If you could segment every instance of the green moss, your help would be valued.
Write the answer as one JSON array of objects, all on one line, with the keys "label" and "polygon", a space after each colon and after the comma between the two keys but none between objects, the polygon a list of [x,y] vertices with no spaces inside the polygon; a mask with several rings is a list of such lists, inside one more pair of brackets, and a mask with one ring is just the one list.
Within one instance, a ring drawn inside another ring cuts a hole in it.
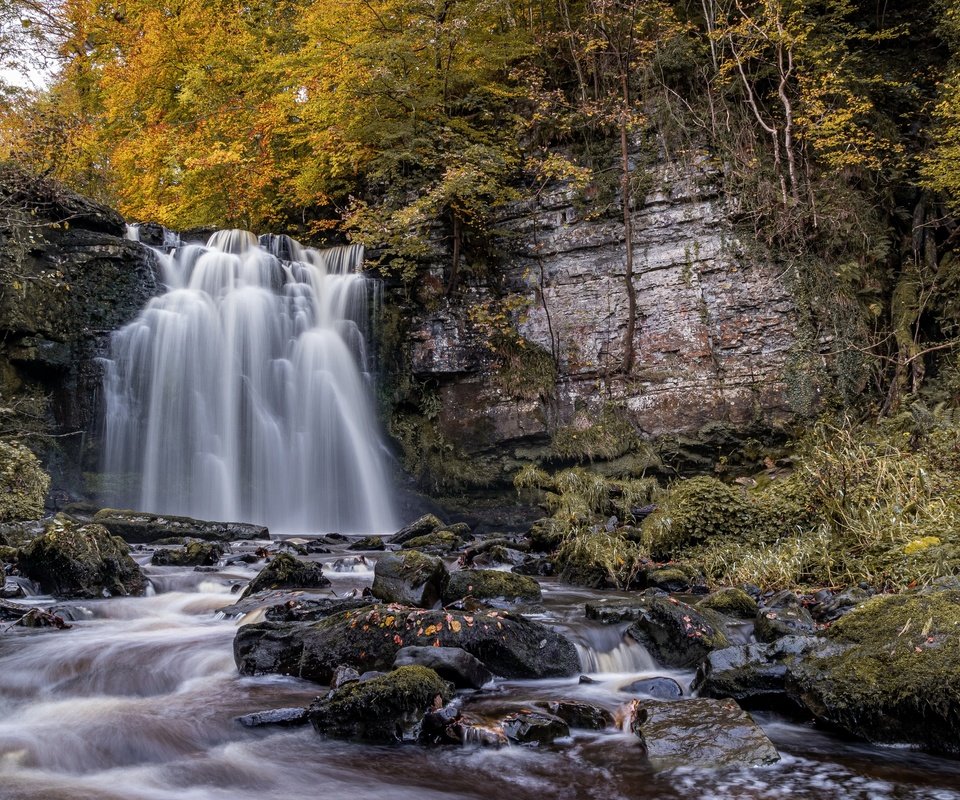
[{"label": "green moss", "polygon": [[425,550],[447,552],[452,551],[460,547],[464,544],[463,540],[456,534],[448,530],[440,530],[425,535],[419,536],[409,540],[402,545],[402,549],[419,550]]},{"label": "green moss", "polygon": [[322,573],[322,567],[319,563],[306,562],[299,560],[287,553],[280,553],[271,560],[250,583],[241,597],[246,597],[259,591],[282,588],[318,588],[330,585],[330,581]]},{"label": "green moss", "polygon": [[313,727],[320,733],[333,737],[372,742],[388,743],[409,738],[409,734],[427,710],[452,698],[452,687],[432,670],[419,666],[403,666],[386,675],[363,682],[352,682],[336,690],[330,698],[316,701],[308,710]]},{"label": "green moss", "polygon": [[584,531],[568,535],[563,541],[555,556],[560,579],[569,584],[596,588],[611,587],[628,588],[635,580],[644,560],[645,553],[638,545],[615,533]]},{"label": "green moss", "polygon": [[704,476],[675,482],[654,513],[645,520],[643,526],[649,550],[655,558],[667,560],[681,553],[686,548],[716,536],[737,537],[745,535],[755,524],[753,509],[739,489],[725,485],[715,478]]},{"label": "green moss", "polygon": [[21,444],[13,442],[0,442],[0,521],[6,521],[36,519],[43,516],[44,504],[50,483],[50,477],[43,471],[37,458],[31,451]]},{"label": "green moss", "polygon": [[584,413],[578,416],[573,424],[558,428],[554,433],[551,446],[558,457],[578,461],[609,460],[623,456],[639,445],[639,438],[633,425],[627,418],[622,408],[607,403],[598,414],[592,415]]},{"label": "green moss", "polygon": [[530,577],[500,570],[471,569],[451,572],[448,584],[444,592],[443,603],[447,605],[468,596],[478,600],[492,600],[499,599],[528,603],[539,602],[542,598],[540,587],[536,580]]},{"label": "green moss", "polygon": [[751,596],[739,588],[727,587],[716,591],[703,598],[696,604],[699,609],[709,609],[719,613],[741,619],[753,619],[758,611],[758,604]]}]

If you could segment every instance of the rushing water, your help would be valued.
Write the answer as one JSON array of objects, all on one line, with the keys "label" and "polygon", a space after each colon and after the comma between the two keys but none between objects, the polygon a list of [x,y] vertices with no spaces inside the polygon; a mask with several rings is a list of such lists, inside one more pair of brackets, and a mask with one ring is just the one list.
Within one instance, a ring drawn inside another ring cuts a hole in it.
[{"label": "rushing water", "polygon": [[285,236],[256,237],[244,231],[221,231],[205,245],[181,245],[170,254],[158,253],[168,291],[152,300],[134,321],[114,334],[105,372],[105,436],[104,479],[110,505],[210,519],[257,522],[283,532],[306,531],[384,532],[395,528],[384,451],[372,407],[366,339],[371,284],[356,272],[364,254],[358,245],[321,250],[307,249]]},{"label": "rushing water", "polygon": [[[320,739],[311,729],[246,729],[233,718],[250,711],[305,704],[323,689],[303,681],[281,677],[240,677],[233,664],[232,641],[239,621],[216,612],[236,599],[229,589],[250,579],[258,567],[236,566],[212,574],[174,568],[147,568],[157,593],[151,597],[87,602],[70,631],[10,629],[0,637],[0,798],[7,800],[288,800],[305,796],[336,800],[425,800],[462,798],[528,800],[655,800],[785,800],[957,800],[960,796],[960,767],[952,762],[905,751],[854,744],[772,716],[759,719],[782,752],[783,761],[770,767],[716,770],[690,769],[652,775],[633,736],[622,731],[581,732],[550,747],[466,748],[376,747]],[[566,631],[594,663],[596,684],[580,684],[577,679],[498,682],[470,707],[473,712],[518,707],[546,698],[582,699],[621,713],[630,698],[619,689],[637,677],[659,674],[641,648],[624,650],[617,629],[586,621],[581,606],[592,596],[546,583],[542,620]],[[370,572],[360,562],[355,571],[328,571],[337,595],[370,583]],[[685,686],[690,674],[672,673]]]}]

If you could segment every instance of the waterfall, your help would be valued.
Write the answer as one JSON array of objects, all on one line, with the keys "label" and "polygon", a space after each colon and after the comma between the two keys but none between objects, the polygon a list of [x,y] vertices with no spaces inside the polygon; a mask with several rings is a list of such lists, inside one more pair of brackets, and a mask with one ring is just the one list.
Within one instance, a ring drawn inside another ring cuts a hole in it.
[{"label": "waterfall", "polygon": [[151,301],[135,320],[112,335],[110,358],[105,362],[104,493],[111,504],[150,512],[261,523],[283,532],[383,532],[395,528],[383,448],[372,404],[372,385],[366,341],[371,284],[356,272],[364,253],[356,244],[322,251],[306,248],[287,236],[255,236],[247,231],[220,231],[205,246],[188,245],[159,256],[167,291]]}]

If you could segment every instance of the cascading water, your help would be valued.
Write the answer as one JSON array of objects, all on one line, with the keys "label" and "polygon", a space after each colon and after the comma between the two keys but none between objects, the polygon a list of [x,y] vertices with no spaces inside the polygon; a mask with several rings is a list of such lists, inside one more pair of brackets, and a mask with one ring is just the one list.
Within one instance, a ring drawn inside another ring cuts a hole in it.
[{"label": "cascading water", "polygon": [[104,478],[110,503],[152,512],[256,522],[284,532],[383,532],[395,528],[383,448],[372,406],[366,338],[370,283],[357,273],[364,251],[355,245],[321,251],[304,248],[287,236],[256,236],[243,230],[214,233],[206,246],[190,245],[159,255],[168,292],[151,300],[135,321],[115,333],[105,371],[105,429]]}]

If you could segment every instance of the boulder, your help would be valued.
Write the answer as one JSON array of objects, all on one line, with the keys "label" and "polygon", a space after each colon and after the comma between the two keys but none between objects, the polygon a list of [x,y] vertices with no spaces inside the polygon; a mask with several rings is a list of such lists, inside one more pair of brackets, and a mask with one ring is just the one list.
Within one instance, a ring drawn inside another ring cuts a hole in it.
[{"label": "boulder", "polygon": [[585,614],[587,618],[608,625],[619,624],[625,622],[632,622],[638,620],[644,612],[645,606],[637,602],[621,601],[609,601],[604,599],[594,602],[585,603]]},{"label": "boulder", "polygon": [[445,555],[461,549],[465,543],[459,536],[448,530],[438,530],[427,534],[412,538],[402,544],[403,549],[415,550],[438,555]]},{"label": "boulder", "polygon": [[709,653],[698,667],[691,689],[703,697],[732,698],[744,707],[751,708],[773,709],[795,713],[801,708],[787,697],[785,682],[789,666],[807,654],[823,647],[823,641],[818,637],[800,637],[786,636],[770,644],[754,643],[726,648]]},{"label": "boulder", "polygon": [[80,525],[59,514],[48,526],[45,533],[19,552],[19,568],[24,575],[38,583],[44,592],[61,597],[95,598],[107,595],[138,595],[144,593],[146,581],[139,566],[130,556],[127,544],[120,538],[112,536],[103,526],[95,524]]},{"label": "boulder", "polygon": [[652,700],[638,700],[632,705],[631,730],[646,744],[648,760],[657,771],[678,767],[712,768],[743,765],[750,766],[770,764],[779,760],[779,755],[773,744],[751,717],[732,700],[693,699],[675,702],[664,702]]},{"label": "boulder", "polygon": [[669,677],[657,676],[655,677],[639,679],[619,687],[618,691],[627,694],[648,696],[655,699],[668,701],[681,699],[683,695],[682,686],[675,680]]},{"label": "boulder", "polygon": [[387,540],[388,544],[401,545],[411,539],[429,534],[438,529],[444,527],[443,522],[433,514],[426,514],[401,529]]},{"label": "boulder", "polygon": [[31,520],[41,517],[44,511],[44,504],[50,484],[50,477],[43,470],[37,457],[26,447],[18,443],[0,441],[0,522]]},{"label": "boulder", "polygon": [[374,570],[373,595],[384,602],[411,605],[423,608],[433,608],[439,604],[444,593],[448,579],[448,573],[442,561],[415,551],[405,551],[396,553],[387,553],[378,559]]},{"label": "boulder", "polygon": [[308,709],[308,718],[317,732],[330,737],[377,743],[389,743],[417,738],[419,725],[425,713],[449,700],[452,695],[452,688],[433,671],[419,666],[404,666],[386,675],[364,682],[350,682],[337,689],[328,697],[314,701]]},{"label": "boulder", "polygon": [[672,593],[686,593],[705,594],[707,590],[703,576],[691,569],[676,565],[653,566],[641,571],[637,581],[638,585],[661,590]]},{"label": "boulder", "polygon": [[609,711],[594,705],[578,701],[561,700],[546,702],[545,707],[550,714],[562,720],[571,728],[593,730],[601,730],[611,727],[615,724],[613,716]]},{"label": "boulder", "polygon": [[951,756],[960,755],[960,590],[953,590],[877,596],[837,620],[823,638],[823,648],[789,666],[786,678],[787,693],[822,722],[874,743],[904,743]]},{"label": "boulder", "polygon": [[349,665],[360,671],[391,668],[399,649],[410,646],[460,647],[481,661],[495,674],[507,678],[532,678],[563,677],[575,674],[580,670],[579,656],[573,644],[563,636],[540,624],[507,612],[491,610],[473,614],[451,611],[414,609],[397,606],[376,605],[361,609],[344,611],[314,622],[288,623],[265,622],[240,627],[234,641],[234,655],[240,671],[245,674],[277,673],[291,675],[327,684],[339,665]]},{"label": "boulder", "polygon": [[754,634],[760,642],[771,642],[781,637],[812,634],[816,631],[816,625],[809,611],[803,607],[797,595],[789,591],[782,591],[770,597],[759,610],[755,619]]},{"label": "boulder", "polygon": [[181,537],[212,541],[227,542],[237,540],[270,539],[267,527],[243,523],[207,521],[178,516],[152,514],[128,510],[103,509],[94,516],[94,521],[107,528],[110,533],[132,543],[152,544],[169,537]]},{"label": "boulder", "polygon": [[225,552],[225,546],[219,542],[191,542],[184,547],[176,550],[168,549],[161,549],[154,552],[150,563],[156,566],[212,566],[217,564]]},{"label": "boulder", "polygon": [[824,595],[817,594],[817,603],[812,610],[814,617],[821,622],[831,622],[835,621],[872,597],[873,593],[869,590],[858,587],[852,587],[835,594],[827,590],[823,590]]},{"label": "boulder", "polygon": [[559,717],[549,713],[537,711],[523,711],[510,715],[501,722],[501,728],[509,739],[518,743],[543,745],[551,743],[557,739],[569,736],[570,732],[567,723]]},{"label": "boulder", "polygon": [[386,546],[381,537],[377,536],[367,536],[356,541],[350,544],[347,549],[353,551],[381,551],[385,550]]},{"label": "boulder", "polygon": [[250,583],[241,596],[241,600],[260,591],[291,588],[302,589],[322,588],[330,585],[330,580],[323,575],[320,563],[302,561],[286,553],[275,555]]},{"label": "boulder", "polygon": [[323,598],[297,591],[282,590],[278,591],[261,591],[245,597],[232,605],[221,609],[221,613],[230,616],[240,616],[265,607],[265,618],[272,621],[314,621],[346,610],[367,607],[371,602],[369,598]]},{"label": "boulder", "polygon": [[498,570],[470,569],[451,572],[442,600],[445,605],[449,604],[468,596],[481,601],[496,600],[513,603],[536,603],[542,601],[542,593],[538,582],[530,577]]},{"label": "boulder", "polygon": [[710,651],[730,646],[721,621],[711,611],[700,611],[670,596],[647,589],[639,604],[641,612],[638,618],[627,630],[627,634],[644,646],[655,660],[662,665],[682,668],[696,666]]},{"label": "boulder", "polygon": [[402,648],[397,652],[393,664],[395,668],[403,666],[419,665],[433,670],[444,679],[454,684],[458,688],[479,689],[492,680],[493,675],[484,664],[462,648],[456,647],[427,647],[411,646]]},{"label": "boulder", "polygon": [[708,609],[737,619],[748,620],[754,620],[759,610],[757,602],[741,588],[727,587],[713,592],[699,600],[696,605],[698,609]]}]

